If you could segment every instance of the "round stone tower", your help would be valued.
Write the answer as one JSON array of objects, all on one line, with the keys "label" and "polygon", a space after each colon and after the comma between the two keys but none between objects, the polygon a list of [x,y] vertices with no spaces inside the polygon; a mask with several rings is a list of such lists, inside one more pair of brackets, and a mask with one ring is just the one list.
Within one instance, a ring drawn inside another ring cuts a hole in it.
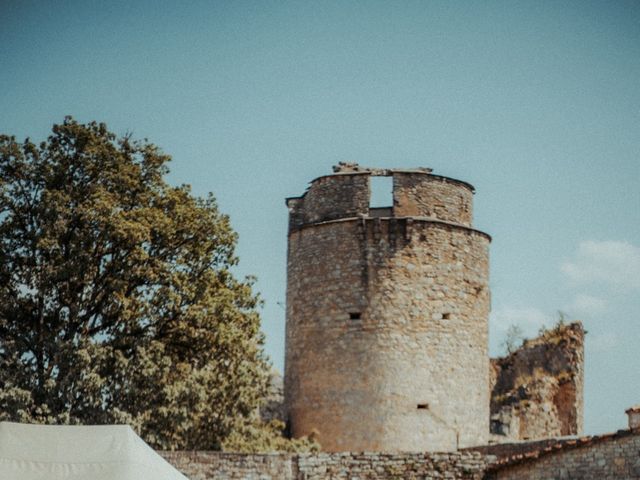
[{"label": "round stone tower", "polygon": [[[351,163],[334,167],[334,174],[314,179],[304,196],[286,199],[289,210],[285,401],[290,430],[294,438],[314,433],[325,451],[445,451],[487,443],[489,431],[488,316],[491,304],[488,282],[490,236],[472,228],[472,200],[474,188],[468,183],[432,174],[430,169],[400,170],[368,169]],[[370,176],[392,176],[393,206],[386,208],[370,208]]]}]

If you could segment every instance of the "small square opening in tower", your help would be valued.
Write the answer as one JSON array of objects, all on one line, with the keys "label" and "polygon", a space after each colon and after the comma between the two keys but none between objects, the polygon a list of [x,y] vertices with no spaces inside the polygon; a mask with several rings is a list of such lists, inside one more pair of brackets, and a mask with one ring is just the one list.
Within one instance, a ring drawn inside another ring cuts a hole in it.
[{"label": "small square opening in tower", "polygon": [[370,176],[370,197],[369,208],[378,208],[393,207],[393,177],[389,176]]},{"label": "small square opening in tower", "polygon": [[429,408],[429,404],[427,403],[421,403],[417,404],[417,409],[422,410],[428,410]]},{"label": "small square opening in tower", "polygon": [[352,320],[360,320],[361,318],[361,312],[350,312],[349,314],[349,318]]},{"label": "small square opening in tower", "polygon": [[449,313],[443,313],[442,316],[443,319],[450,319],[451,314]]}]

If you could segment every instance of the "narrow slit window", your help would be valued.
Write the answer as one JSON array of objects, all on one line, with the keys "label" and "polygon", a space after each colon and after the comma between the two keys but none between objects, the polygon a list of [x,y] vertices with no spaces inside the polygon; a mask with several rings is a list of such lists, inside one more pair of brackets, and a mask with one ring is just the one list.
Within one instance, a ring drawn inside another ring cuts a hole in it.
[{"label": "narrow slit window", "polygon": [[421,403],[417,404],[417,409],[422,410],[428,410],[429,408],[429,404],[427,403]]},{"label": "narrow slit window", "polygon": [[349,318],[352,320],[360,320],[361,318],[361,313],[359,312],[353,312],[349,313]]},{"label": "narrow slit window", "polygon": [[389,176],[372,176],[370,179],[370,208],[378,208],[393,207],[393,177]]}]

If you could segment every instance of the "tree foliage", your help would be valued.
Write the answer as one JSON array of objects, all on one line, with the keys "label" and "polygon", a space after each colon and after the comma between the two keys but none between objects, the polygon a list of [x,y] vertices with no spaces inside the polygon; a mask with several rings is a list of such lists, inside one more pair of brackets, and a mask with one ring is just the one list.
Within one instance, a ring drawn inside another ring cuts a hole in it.
[{"label": "tree foliage", "polygon": [[254,422],[246,422],[238,429],[233,431],[224,441],[222,445],[223,450],[231,452],[252,453],[287,452],[316,452],[320,450],[320,445],[315,439],[316,435],[312,433],[311,435],[293,439],[286,438],[283,434],[285,428],[285,424],[279,420],[272,420],[264,423],[256,418]]},{"label": "tree foliage", "polygon": [[205,199],[193,197],[188,186],[172,187],[164,181],[169,158],[150,142],[115,137],[102,123],[79,124],[68,116],[61,125],[54,125],[51,137],[37,145],[28,140],[17,142],[14,137],[0,136],[0,419],[44,423],[131,423],[152,446],[164,449],[218,449],[231,434],[245,429],[267,389],[268,365],[263,353],[256,297],[252,292],[251,279],[237,280],[229,269],[237,262],[234,252],[236,237],[226,216],[220,213],[212,196]]}]

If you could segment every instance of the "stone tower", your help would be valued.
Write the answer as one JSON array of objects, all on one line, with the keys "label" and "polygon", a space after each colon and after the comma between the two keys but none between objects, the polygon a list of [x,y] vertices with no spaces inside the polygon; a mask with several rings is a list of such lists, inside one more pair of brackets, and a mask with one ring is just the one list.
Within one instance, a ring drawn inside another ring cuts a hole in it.
[{"label": "stone tower", "polygon": [[[291,433],[295,438],[314,432],[325,451],[444,451],[487,443],[489,428],[488,316],[491,304],[488,282],[490,236],[472,228],[472,200],[474,188],[468,183],[432,174],[430,169],[390,170],[364,168],[354,164],[341,164],[329,175],[314,179],[303,196],[286,199],[289,210],[285,393],[286,410]],[[393,207],[370,209],[370,177],[391,175],[393,184]]]}]

